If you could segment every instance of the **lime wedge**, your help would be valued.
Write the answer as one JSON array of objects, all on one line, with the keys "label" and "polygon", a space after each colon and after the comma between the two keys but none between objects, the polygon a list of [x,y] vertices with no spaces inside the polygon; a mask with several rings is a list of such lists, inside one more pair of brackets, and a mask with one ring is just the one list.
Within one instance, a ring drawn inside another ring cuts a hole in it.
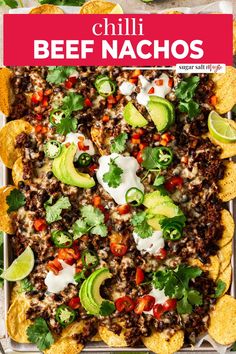
[{"label": "lime wedge", "polygon": [[124,13],[123,10],[119,4],[116,4],[116,5],[112,10],[110,13],[111,14],[123,14]]},{"label": "lime wedge", "polygon": [[236,130],[234,126],[233,125],[234,122],[232,122],[226,118],[222,118],[217,112],[213,111],[209,114],[208,121],[208,127],[211,135],[217,140],[224,143],[231,143],[236,142]]},{"label": "lime wedge", "polygon": [[32,270],[34,266],[34,254],[31,248],[27,247],[23,253],[16,259],[13,262],[8,269],[5,270],[1,275],[1,277],[9,281],[16,281],[21,280],[28,276]]}]

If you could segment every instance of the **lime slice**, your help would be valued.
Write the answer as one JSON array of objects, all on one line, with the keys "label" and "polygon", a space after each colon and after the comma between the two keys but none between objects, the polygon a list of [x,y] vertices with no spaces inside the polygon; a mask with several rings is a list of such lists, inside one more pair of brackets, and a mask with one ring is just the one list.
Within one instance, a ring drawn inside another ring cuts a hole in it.
[{"label": "lime slice", "polygon": [[117,4],[112,10],[110,13],[111,14],[123,14],[124,13],[123,10],[119,4]]},{"label": "lime slice", "polygon": [[231,121],[225,118],[222,118],[217,112],[213,111],[209,114],[208,121],[208,127],[211,135],[217,140],[224,143],[231,143],[236,142],[236,130]]},{"label": "lime slice", "polygon": [[21,280],[28,276],[32,270],[34,266],[34,254],[31,248],[27,247],[23,253],[16,259],[12,263],[9,268],[2,273],[1,277],[9,281],[16,281]]}]

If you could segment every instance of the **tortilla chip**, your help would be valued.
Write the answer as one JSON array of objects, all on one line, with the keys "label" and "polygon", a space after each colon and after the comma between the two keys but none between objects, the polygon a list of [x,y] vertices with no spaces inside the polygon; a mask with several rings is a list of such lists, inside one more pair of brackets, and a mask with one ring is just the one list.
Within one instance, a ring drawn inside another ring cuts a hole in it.
[{"label": "tortilla chip", "polygon": [[26,297],[22,294],[17,293],[19,294],[15,295],[15,299],[11,305],[8,311],[7,315],[7,319],[6,323],[8,334],[13,340],[19,343],[29,343],[26,331],[29,325],[33,324],[32,323],[29,319],[26,318],[26,313],[29,308],[29,302]]},{"label": "tortilla chip", "polygon": [[62,14],[65,12],[62,9],[54,5],[49,4],[45,4],[38,7],[34,8],[30,11],[30,14]]},{"label": "tortilla chip", "polygon": [[231,264],[229,264],[222,273],[219,274],[218,280],[222,280],[225,284],[226,286],[222,295],[223,296],[229,289],[231,284],[232,276],[232,269]]},{"label": "tortilla chip", "polygon": [[218,246],[222,248],[224,246],[228,244],[232,239],[234,235],[234,229],[235,227],[234,220],[231,214],[228,210],[224,209],[221,212],[221,223],[224,227],[224,232],[223,230],[222,238],[217,242]]},{"label": "tortilla chip", "polygon": [[91,342],[98,342],[102,341],[102,339],[99,333],[95,333],[97,334],[95,335],[91,338]]},{"label": "tortilla chip", "polygon": [[[220,158],[223,159],[229,158],[235,156],[236,156],[236,143],[228,143],[228,144],[221,142],[217,140],[208,133],[204,135],[206,136],[204,137],[208,137],[213,144],[217,146],[220,146],[222,150],[221,155],[220,153]],[[232,121],[230,121],[232,125],[236,127],[236,122]]]},{"label": "tortilla chip", "polygon": [[15,185],[16,186],[18,186],[19,182],[22,181],[23,181],[23,166],[22,157],[19,157],[15,162],[12,169],[12,178]]},{"label": "tortilla chip", "polygon": [[235,184],[236,178],[236,164],[232,161],[227,161],[225,164],[226,168],[224,176],[225,177],[221,180],[220,180],[218,184],[220,188],[219,197],[222,201],[226,202],[231,200],[235,198],[236,196],[236,182]]},{"label": "tortilla chip", "polygon": [[214,92],[215,92],[217,99],[217,103],[215,107],[218,113],[223,114],[229,112],[233,107],[236,103],[236,69],[230,66],[228,66],[225,74],[215,73],[217,74],[212,74],[211,77],[215,84]]},{"label": "tortilla chip", "polygon": [[126,347],[128,346],[124,336],[125,330],[123,329],[120,335],[118,335],[113,332],[109,330],[105,327],[103,326],[99,326],[99,334],[102,340],[110,347]]},{"label": "tortilla chip", "polygon": [[[97,147],[101,155],[105,155],[109,153],[110,145],[110,138],[102,128],[103,127],[98,127],[92,126],[91,131],[91,138],[94,143]],[[108,150],[107,148],[108,146]]]},{"label": "tortilla chip", "polygon": [[99,0],[94,0],[87,2],[82,6],[80,10],[80,14],[107,14],[111,13],[116,4],[111,2]]},{"label": "tortilla chip", "polygon": [[4,115],[9,116],[10,114],[11,106],[13,99],[13,95],[11,91],[10,81],[12,76],[12,72],[7,68],[1,68],[0,71],[0,110]]},{"label": "tortilla chip", "polygon": [[210,256],[210,262],[209,264],[205,264],[203,263],[198,259],[193,259],[193,258],[189,260],[189,264],[192,266],[194,266],[198,267],[204,271],[205,272],[209,272],[209,276],[214,280],[216,280],[218,276],[220,268],[220,263],[219,259],[217,255],[213,256]]},{"label": "tortilla chip", "polygon": [[234,19],[233,24],[233,53],[235,56],[236,52],[236,22]]},{"label": "tortilla chip", "polygon": [[236,299],[228,295],[225,295],[219,299],[216,304],[215,308],[212,312],[210,316],[210,324],[208,330],[211,337],[218,343],[224,345],[229,345],[236,341]]},{"label": "tortilla chip", "polygon": [[83,345],[79,343],[74,339],[73,340],[73,335],[83,332],[84,322],[82,321],[78,322],[75,322],[63,330],[61,335],[57,341],[48,349],[43,352],[46,354],[78,354],[82,351],[83,347]]},{"label": "tortilla chip", "polygon": [[165,12],[165,14],[184,14],[184,13],[176,10],[173,10]]},{"label": "tortilla chip", "polygon": [[220,273],[222,273],[230,263],[231,262],[232,252],[232,242],[229,242],[228,244],[223,247],[218,251],[218,255],[220,262]]},{"label": "tortilla chip", "polygon": [[13,189],[15,189],[15,187],[13,186],[8,186],[0,188],[0,230],[5,232],[6,233],[10,234],[14,234],[14,226],[12,222],[12,216],[16,215],[14,214],[16,213],[10,213],[10,215],[7,211],[9,207],[6,201],[7,196],[8,196]]},{"label": "tortilla chip", "polygon": [[3,162],[8,168],[12,168],[15,162],[21,155],[21,150],[17,148],[15,148],[16,138],[19,134],[24,132],[24,133],[28,134],[32,132],[33,128],[29,123],[23,120],[19,119],[20,120],[16,120],[8,122],[0,131],[0,156]]},{"label": "tortilla chip", "polygon": [[150,350],[155,353],[158,354],[172,354],[176,352],[180,349],[181,349],[184,343],[184,335],[183,331],[179,330],[170,338],[169,339],[165,332],[153,332],[151,336],[147,337],[142,337],[143,344]]}]

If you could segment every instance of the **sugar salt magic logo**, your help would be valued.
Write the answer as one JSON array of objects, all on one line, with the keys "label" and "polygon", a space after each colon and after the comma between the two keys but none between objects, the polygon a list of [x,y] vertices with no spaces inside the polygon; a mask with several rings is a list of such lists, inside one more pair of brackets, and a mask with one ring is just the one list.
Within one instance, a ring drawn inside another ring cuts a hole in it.
[{"label": "sugar salt magic logo", "polygon": [[[62,40],[34,40],[34,59],[86,59],[95,52],[97,41],[101,41],[101,53],[98,53],[101,59],[123,59],[127,58],[138,59],[151,59],[170,58],[170,54],[177,59],[186,59],[184,58],[200,59],[204,56],[204,52],[202,48],[203,42],[201,39],[195,39],[190,42],[182,39],[179,39],[172,42],[167,39],[161,41],[157,39],[145,39],[145,30],[143,22],[143,18],[120,17],[115,23],[108,18],[104,17],[100,21],[93,24],[91,28],[91,34],[96,38],[78,40],[74,39]],[[140,40],[134,42],[133,38]],[[132,39],[126,39],[129,35]]]}]

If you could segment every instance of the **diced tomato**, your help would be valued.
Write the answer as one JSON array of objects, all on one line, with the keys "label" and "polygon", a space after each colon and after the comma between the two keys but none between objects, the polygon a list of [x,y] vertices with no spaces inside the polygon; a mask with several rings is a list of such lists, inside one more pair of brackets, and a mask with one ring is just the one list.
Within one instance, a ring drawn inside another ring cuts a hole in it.
[{"label": "diced tomato", "polygon": [[148,94],[154,94],[155,90],[154,91],[154,87],[151,87],[148,92]]},{"label": "diced tomato", "polygon": [[163,248],[161,249],[160,249],[157,255],[156,254],[156,258],[159,260],[162,260],[166,258],[167,254],[167,251]]},{"label": "diced tomato", "polygon": [[133,133],[132,135],[132,139],[139,139],[140,138],[140,134],[136,132],[137,133]]},{"label": "diced tomato", "polygon": [[171,78],[169,78],[168,82],[168,86],[171,87],[173,87],[173,79]]},{"label": "diced tomato", "polygon": [[53,90],[52,89],[48,89],[44,91],[44,96],[50,96],[48,95],[52,94]]},{"label": "diced tomato", "polygon": [[128,246],[124,245],[124,244],[112,242],[111,244],[110,242],[110,247],[111,251],[115,256],[120,257],[124,256],[127,252],[128,248]]},{"label": "diced tomato", "polygon": [[177,300],[175,299],[168,299],[168,301],[167,299],[163,305],[163,307],[164,311],[170,311],[175,309],[177,305]]},{"label": "diced tomato", "polygon": [[83,267],[82,259],[80,258],[81,259],[77,260],[76,265],[76,273],[80,273],[82,271]]},{"label": "diced tomato", "polygon": [[42,101],[43,99],[43,91],[38,91],[34,93],[31,98],[31,102],[35,104],[36,104]]},{"label": "diced tomato", "polygon": [[38,219],[34,220],[34,227],[36,231],[43,231],[47,228],[47,224],[45,219],[39,218],[41,219]]},{"label": "diced tomato", "polygon": [[48,127],[44,126],[43,126],[41,130],[41,134],[46,134],[48,130]]},{"label": "diced tomato", "polygon": [[141,164],[143,162],[142,153],[140,150],[139,153],[138,153],[136,158],[139,164]]},{"label": "diced tomato", "polygon": [[124,95],[119,94],[115,96],[115,98],[117,102],[120,101],[123,96]]},{"label": "diced tomato", "polygon": [[101,205],[101,197],[96,195],[93,197],[93,204],[96,208],[97,207]]},{"label": "diced tomato", "polygon": [[130,78],[129,81],[131,83],[136,84],[138,82],[138,78]]},{"label": "diced tomato", "polygon": [[36,117],[37,120],[40,121],[44,118],[43,117],[42,114],[37,114]]},{"label": "diced tomato", "polygon": [[167,140],[163,139],[160,140],[160,145],[165,146],[167,146],[168,143]]},{"label": "diced tomato", "polygon": [[130,206],[127,204],[123,204],[125,205],[118,206],[117,209],[120,215],[124,215],[130,212]]},{"label": "diced tomato", "polygon": [[72,248],[60,248],[58,252],[58,258],[64,260],[65,262],[66,263],[70,265],[74,264],[76,260],[78,260],[80,258],[80,254],[77,252]]},{"label": "diced tomato", "polygon": [[73,298],[69,301],[68,306],[75,310],[79,308],[80,306],[80,299],[79,297],[75,297]]},{"label": "diced tomato", "polygon": [[140,139],[136,139],[132,138],[131,141],[131,143],[135,145],[140,144]]},{"label": "diced tomato", "polygon": [[84,101],[85,106],[88,107],[92,107],[92,103],[90,99],[88,98],[87,97]]},{"label": "diced tomato", "polygon": [[164,83],[163,79],[157,79],[156,81],[155,79],[155,84],[158,86],[163,86],[163,82]]},{"label": "diced tomato", "polygon": [[96,170],[98,169],[98,165],[97,164],[93,164],[88,167],[90,168],[88,168],[91,175],[94,175]]},{"label": "diced tomato", "polygon": [[161,135],[161,137],[162,139],[167,141],[167,143],[171,141],[172,139],[173,141],[172,135],[168,133],[165,133]]},{"label": "diced tomato", "polygon": [[77,81],[77,77],[75,76],[70,76],[69,79],[72,83],[74,85]]},{"label": "diced tomato", "polygon": [[131,77],[132,78],[138,78],[139,75],[141,75],[141,70],[139,69],[135,69],[132,74]]},{"label": "diced tomato", "polygon": [[155,303],[155,297],[154,297],[150,295],[146,295],[142,297],[137,299],[136,305],[134,311],[136,314],[140,314],[144,312],[142,311],[150,311],[153,307]]},{"label": "diced tomato", "polygon": [[164,187],[170,192],[174,191],[175,189],[176,188],[180,189],[183,185],[183,181],[182,177],[178,176],[174,176],[169,179],[169,180],[165,182]]},{"label": "diced tomato", "polygon": [[106,123],[107,122],[111,119],[110,118],[108,115],[104,115],[102,119],[102,121]]},{"label": "diced tomato", "polygon": [[145,279],[145,275],[143,271],[140,267],[137,267],[136,272],[135,279],[136,285],[140,285],[144,280]]},{"label": "diced tomato", "polygon": [[147,144],[145,143],[140,143],[139,146],[140,150],[143,150],[146,146],[147,148]]},{"label": "diced tomato", "polygon": [[73,84],[69,79],[65,81],[65,85],[66,89],[68,89],[72,88]]},{"label": "diced tomato", "polygon": [[163,307],[164,306],[160,304],[156,304],[153,308],[153,314],[156,319],[160,319],[161,317],[165,311]]},{"label": "diced tomato", "polygon": [[66,148],[67,148],[72,144],[69,142],[65,144]]},{"label": "diced tomato", "polygon": [[107,102],[110,104],[115,104],[116,102],[116,98],[115,97],[111,95],[112,96],[108,96],[107,98]]},{"label": "diced tomato", "polygon": [[61,264],[57,258],[56,257],[53,261],[49,261],[47,265],[47,269],[50,271],[51,271],[56,275],[58,275],[59,271],[61,271],[63,268]]},{"label": "diced tomato", "polygon": [[84,151],[88,151],[89,150],[89,146],[84,145],[84,142],[83,141],[79,141],[78,144],[78,146],[79,150]]},{"label": "diced tomato", "polygon": [[43,107],[47,107],[48,105],[48,97],[46,97],[48,96],[44,97],[42,101],[42,105]]},{"label": "diced tomato", "polygon": [[217,99],[216,95],[214,95],[210,97],[210,103],[212,106],[216,106],[217,103]]},{"label": "diced tomato", "polygon": [[140,137],[141,136],[145,134],[145,130],[141,128],[137,128],[136,131],[137,135],[138,133]]},{"label": "diced tomato", "polygon": [[156,141],[160,141],[161,139],[161,135],[157,133],[155,133],[153,137],[153,140]]},{"label": "diced tomato", "polygon": [[128,312],[129,312],[133,310],[135,306],[135,302],[133,300],[130,296],[123,296],[115,301],[115,306],[118,312],[123,312],[121,311]]}]

